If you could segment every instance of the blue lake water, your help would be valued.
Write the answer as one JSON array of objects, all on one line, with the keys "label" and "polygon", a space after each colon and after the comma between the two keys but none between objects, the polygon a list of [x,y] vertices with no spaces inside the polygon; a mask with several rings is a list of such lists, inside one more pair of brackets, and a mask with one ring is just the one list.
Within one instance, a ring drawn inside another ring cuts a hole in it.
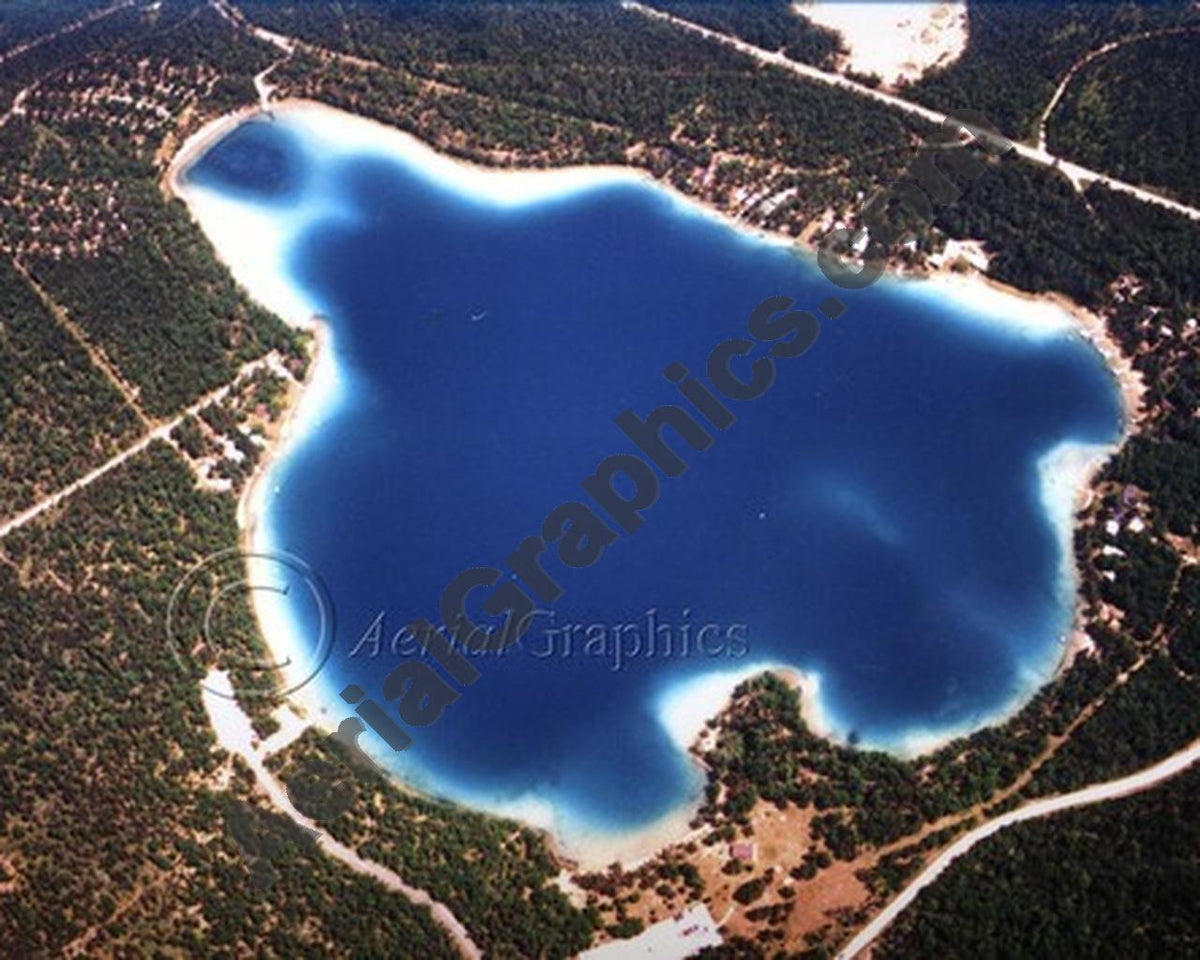
[{"label": "blue lake water", "polygon": [[[619,412],[683,402],[661,371],[675,361],[700,374],[714,345],[746,334],[746,316],[766,296],[782,294],[809,311],[835,293],[848,307],[804,357],[777,360],[778,379],[762,399],[731,406],[738,419],[702,454],[676,444],[691,468],[663,485],[642,529],[618,539],[590,569],[570,570],[551,556],[545,567],[566,591],[513,650],[471,658],[482,675],[434,726],[408,729],[415,741],[395,768],[438,794],[489,804],[533,796],[576,823],[613,830],[645,825],[695,794],[699,775],[657,721],[657,707],[666,690],[711,671],[782,662],[821,674],[823,708],[841,734],[888,746],[914,730],[960,728],[994,715],[1049,676],[1072,612],[1059,538],[1041,498],[1037,461],[1062,442],[1110,443],[1120,435],[1120,399],[1098,354],[1072,336],[1033,337],[891,280],[857,292],[833,288],[806,257],[735,231],[650,186],[620,181],[525,206],[501,205],[455,191],[416,167],[378,153],[328,155],[318,137],[281,120],[243,125],[189,170],[190,182],[298,223],[286,257],[289,278],[329,315],[345,385],[336,408],[275,466],[265,522],[275,545],[304,559],[322,576],[336,607],[335,651],[320,680],[329,692],[355,681],[380,703],[381,680],[398,662],[387,641],[416,616],[436,621],[441,590],[467,566],[498,566],[564,500],[587,500],[579,484],[608,454],[638,451],[612,421]],[[360,641],[374,622],[382,626],[381,652]]]}]

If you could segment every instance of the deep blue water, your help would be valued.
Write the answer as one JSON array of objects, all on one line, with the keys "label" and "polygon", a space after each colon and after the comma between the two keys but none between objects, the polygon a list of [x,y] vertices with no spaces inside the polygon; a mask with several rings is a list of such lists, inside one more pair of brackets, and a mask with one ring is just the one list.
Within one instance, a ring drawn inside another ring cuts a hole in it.
[{"label": "deep blue water", "polygon": [[[779,660],[821,673],[824,702],[842,734],[888,744],[910,729],[959,727],[1002,710],[1052,666],[1070,615],[1058,541],[1039,498],[1036,460],[1061,441],[1111,442],[1119,433],[1119,399],[1099,356],[1074,338],[1031,338],[885,280],[860,292],[834,289],[807,259],[732,231],[649,187],[624,182],[513,209],[471,200],[382,155],[330,159],[283,123],[246,125],[219,143],[188,174],[193,182],[284,213],[310,202],[343,212],[308,224],[290,248],[290,275],[327,311],[350,388],[335,413],[277,467],[268,521],[276,545],[301,557],[322,575],[336,606],[337,648],[321,682],[333,692],[355,679],[380,703],[380,683],[399,658],[355,645],[382,612],[386,639],[415,616],[436,620],[442,588],[469,565],[498,566],[558,503],[586,497],[578,484],[608,454],[637,451],[612,422],[616,413],[682,401],[661,371],[676,360],[698,374],[716,343],[746,334],[746,316],[764,297],[782,293],[810,311],[833,293],[848,306],[804,357],[778,361],[778,380],[764,398],[733,406],[738,421],[701,454],[677,444],[691,468],[679,479],[667,479],[641,530],[619,538],[588,570],[545,564],[566,592],[515,650],[472,659],[483,676],[434,726],[409,729],[416,742],[397,766],[432,789],[460,798],[539,797],[581,823],[633,827],[676,807],[697,785],[697,775],[656,721],[655,703],[665,689],[699,673]],[[644,651],[614,667],[616,625],[638,624]],[[654,656],[645,655],[648,610],[660,628]],[[564,650],[563,624],[580,624],[569,656]],[[661,651],[664,624],[672,632],[673,656]],[[685,625],[694,646],[680,657]]]}]

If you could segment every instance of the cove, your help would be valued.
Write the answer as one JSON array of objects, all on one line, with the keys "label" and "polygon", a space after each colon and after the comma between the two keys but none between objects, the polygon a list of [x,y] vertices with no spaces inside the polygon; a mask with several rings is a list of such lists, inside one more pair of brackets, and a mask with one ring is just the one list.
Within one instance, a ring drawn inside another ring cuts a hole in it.
[{"label": "cove", "polygon": [[[834,735],[897,750],[923,736],[972,729],[1018,704],[1052,676],[1075,605],[1066,551],[1071,513],[1046,494],[1066,450],[1113,444],[1121,434],[1121,400],[1103,360],[1065,324],[1031,318],[1042,307],[980,289],[976,302],[940,298],[928,285],[887,279],[859,292],[832,288],[808,257],[740,231],[632,175],[581,174],[560,188],[527,186],[569,174],[457,174],[367,123],[298,110],[244,123],[209,147],[185,174],[193,211],[234,270],[328,318],[339,383],[272,467],[261,517],[262,544],[297,555],[321,575],[336,607],[335,651],[316,683],[335,717],[350,714],[336,692],[355,682],[377,699],[382,678],[415,648],[391,640],[412,619],[438,620],[438,599],[447,583],[468,566],[503,566],[505,557],[562,501],[584,498],[578,484],[606,455],[638,452],[612,418],[683,401],[662,370],[678,362],[700,377],[712,346],[745,333],[748,313],[767,296],[784,295],[810,311],[832,294],[847,305],[803,357],[778,362],[778,381],[760,401],[733,407],[738,421],[701,454],[675,443],[690,469],[668,480],[641,530],[618,539],[592,568],[571,571],[547,555],[546,568],[566,591],[513,649],[472,658],[482,677],[401,755],[373,749],[406,781],[448,798],[553,823],[565,834],[631,832],[694,800],[703,780],[668,722],[682,697],[703,714],[719,710],[710,679],[781,663],[820,677],[820,709]],[[289,638],[268,637],[273,646],[304,648],[311,623],[295,608]]]}]

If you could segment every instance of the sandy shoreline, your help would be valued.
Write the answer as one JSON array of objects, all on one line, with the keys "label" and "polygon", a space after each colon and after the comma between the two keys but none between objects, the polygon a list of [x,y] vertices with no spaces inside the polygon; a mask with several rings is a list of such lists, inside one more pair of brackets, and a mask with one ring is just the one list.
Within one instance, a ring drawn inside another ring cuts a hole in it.
[{"label": "sandy shoreline", "polygon": [[[327,128],[335,124],[355,152],[373,148],[453,187],[456,191],[504,206],[516,206],[596,186],[621,182],[651,186],[699,216],[716,221],[754,240],[794,250],[795,239],[741,222],[653,176],[648,170],[626,165],[611,164],[579,165],[539,168],[515,168],[486,166],[443,153],[411,133],[315,100],[293,97],[272,103],[270,113],[274,117],[288,116],[292,121]],[[186,139],[174,156],[165,174],[165,183],[171,193],[188,203],[183,174],[204,152],[246,120],[265,115],[257,106],[242,108],[209,122]]]},{"label": "sandy shoreline", "polygon": [[[336,367],[331,347],[331,333],[327,324],[314,318],[304,325],[313,334],[308,375],[303,383],[292,383],[285,412],[276,434],[268,443],[237,504],[238,547],[247,557],[248,580],[267,584],[274,580],[272,564],[257,558],[276,552],[263,523],[267,499],[272,492],[273,469],[300,439],[311,417],[306,412],[318,406],[322,396],[330,394],[330,387],[322,384],[332,379],[336,384]],[[272,658],[278,663],[299,654],[293,641],[281,642],[281,638],[295,638],[296,631],[274,594],[256,590],[251,593],[255,615]],[[287,701],[299,710],[301,716],[332,733],[340,719],[332,717],[327,705],[332,699],[322,690],[321,677],[317,676],[288,693]],[[288,676],[292,682],[300,682],[304,676]]]},{"label": "sandy shoreline", "polygon": [[[261,237],[229,219],[220,238],[213,230],[233,208],[183,182],[186,168],[243,121],[261,112],[250,106],[212,121],[186,139],[163,177],[166,188],[185,203],[239,283],[255,299],[289,323],[314,332],[312,363],[307,383],[295,390],[278,435],[265,453],[237,506],[242,549],[255,552],[273,549],[263,523],[273,467],[332,404],[341,387],[329,326],[320,320],[318,307],[273,276],[283,254],[282,237],[257,224],[269,240],[264,251]],[[652,185],[693,211],[722,222],[755,239],[799,250],[794,239],[752,228],[655,179],[648,171],[622,166],[575,167],[528,170],[493,169],[443,155],[412,135],[314,101],[288,100],[272,106],[272,114],[286,114],[302,123],[337,124],[349,151],[377,148],[466,193],[513,205],[620,180]],[[1138,426],[1145,386],[1107,333],[1102,318],[1057,295],[1032,296],[975,273],[963,276],[943,270],[923,280],[910,280],[932,295],[969,297],[975,310],[1012,316],[1012,296],[1038,307],[1050,330],[1059,321],[1068,323],[1101,353],[1118,382],[1128,413],[1123,444]],[[517,803],[496,812],[519,817],[547,830],[557,851],[587,866],[601,866],[615,859],[648,856],[686,835],[695,807],[690,803],[646,828],[617,834],[593,833],[565,844],[545,811]],[[660,705],[659,720],[685,753],[702,737],[706,721],[726,709],[733,689],[749,673],[699,677],[695,689],[672,690],[668,707]],[[751,668],[749,674],[771,669],[801,688],[806,722],[819,735],[834,736],[820,705],[819,677],[776,664]],[[294,632],[278,610],[257,602],[255,606],[265,640],[278,660],[288,659]],[[1075,460],[1062,467],[1077,510],[1089,497],[1094,473],[1120,444],[1101,456],[1095,450],[1085,462]],[[337,724],[317,680],[289,696],[311,722],[330,729]],[[912,735],[913,752],[927,752],[956,737],[955,730]],[[1077,609],[1075,644],[1085,646]],[[1001,722],[1019,708],[1019,704],[982,726]]]},{"label": "sandy shoreline", "polygon": [[247,106],[223,115],[206,123],[183,142],[173,155],[164,176],[164,183],[170,194],[182,200],[186,204],[187,200],[183,193],[184,185],[182,178],[188,167],[197,160],[213,145],[243,122],[261,112],[257,106]]},{"label": "sandy shoreline", "polygon": [[[715,733],[707,725],[731,706],[735,689],[744,682],[769,672],[779,676],[800,692],[802,716],[811,731],[822,736],[831,735],[831,729],[819,706],[820,676],[784,664],[764,662],[734,670],[709,672],[686,680],[668,689],[657,704],[656,714],[659,722],[678,749],[689,757],[702,777],[708,770],[699,757],[715,743]],[[688,801],[651,824],[631,830],[608,832],[592,829],[570,831],[570,838],[563,838],[551,823],[537,823],[550,833],[557,851],[584,869],[600,870],[617,860],[630,870],[655,856],[665,848],[703,834],[707,828],[692,829],[698,801]],[[501,812],[524,819],[518,806]]]},{"label": "sandy shoreline", "polygon": [[[272,472],[338,393],[340,381],[332,347],[332,330],[315,305],[265,279],[269,270],[260,268],[265,259],[274,268],[284,252],[278,246],[261,259],[226,254],[235,244],[216,242],[207,228],[219,217],[220,210],[205,209],[206,201],[184,182],[185,171],[211,147],[246,120],[261,113],[257,107],[246,107],[210,121],[184,141],[170,162],[162,180],[166,189],[183,203],[208,236],[217,256],[251,298],[273,312],[289,325],[312,334],[307,375],[303,383],[291,385],[282,421],[266,446],[239,499],[235,513],[239,534],[238,547],[247,557],[248,578],[255,582],[273,582],[275,570],[259,556],[274,551],[263,522],[272,485]],[[251,591],[253,609],[271,657],[279,664],[300,656],[293,641],[295,631],[281,606],[266,591]],[[337,720],[332,718],[318,677],[292,691],[286,699],[306,720],[334,730]],[[247,264],[260,264],[258,271]]]},{"label": "sandy shoreline", "polygon": [[[1091,444],[1068,441],[1048,451],[1039,462],[1043,501],[1051,521],[1058,531],[1063,552],[1064,578],[1076,595],[1072,618],[1051,666],[1035,669],[1033,679],[1005,708],[958,728],[928,730],[912,729],[882,747],[910,759],[924,755],[976,730],[1002,725],[1019,712],[1035,693],[1065,672],[1079,655],[1091,652],[1095,646],[1087,633],[1083,605],[1077,594],[1081,575],[1073,546],[1076,515],[1090,504],[1097,476],[1107,462],[1138,432],[1145,414],[1146,387],[1141,375],[1110,334],[1102,317],[1058,293],[1034,294],[1012,287],[975,270],[962,274],[947,266],[928,274],[906,274],[901,278],[917,291],[963,303],[990,322],[993,318],[1030,336],[1074,335],[1087,342],[1099,353],[1122,398],[1124,419],[1122,435],[1112,444]],[[998,316],[1000,309],[1015,299],[1028,306],[1029,311],[1016,320]]]},{"label": "sandy shoreline", "polygon": [[[1146,412],[1147,387],[1141,374],[1110,333],[1103,318],[1060,293],[1032,294],[1007,285],[975,271],[965,277],[945,269],[923,280],[944,291],[958,284],[973,291],[981,287],[1041,308],[1052,308],[1068,319],[1073,333],[1086,341],[1100,354],[1121,396],[1124,414],[1123,433],[1112,445],[1065,444],[1047,455],[1042,464],[1044,490],[1067,477],[1068,490],[1057,493],[1065,499],[1056,509],[1066,513],[1065,522],[1069,536],[1073,537],[1076,515],[1090,506],[1097,476],[1103,468],[1141,428]],[[1077,597],[1071,626],[1054,674],[1055,678],[1067,670],[1078,655],[1091,652],[1095,645],[1087,633],[1082,602]],[[1072,586],[1077,590],[1081,575],[1070,541],[1066,545],[1066,559]]]},{"label": "sandy shoreline", "polygon": [[1118,385],[1125,409],[1127,432],[1136,432],[1145,413],[1144,402],[1146,387],[1141,376],[1110,334],[1102,317],[1057,292],[1034,294],[1015,288],[976,271],[964,275],[947,268],[915,281],[937,290],[939,294],[970,301],[978,308],[980,288],[1006,298],[1014,298],[1030,305],[1034,310],[1021,325],[1033,329],[1040,323],[1052,328],[1057,316],[1079,336],[1092,345],[1102,357]]}]

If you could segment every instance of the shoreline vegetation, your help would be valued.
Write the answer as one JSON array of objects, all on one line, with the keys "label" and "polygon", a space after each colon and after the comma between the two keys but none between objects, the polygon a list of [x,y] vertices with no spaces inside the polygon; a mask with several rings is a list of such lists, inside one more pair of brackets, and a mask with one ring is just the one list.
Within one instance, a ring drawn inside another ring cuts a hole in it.
[{"label": "shoreline vegetation", "polygon": [[[9,647],[0,701],[15,739],[0,787],[9,827],[0,841],[0,939],[24,955],[168,953],[383,954],[456,955],[428,913],[316,849],[255,785],[246,765],[217,745],[197,679],[147,634],[164,623],[170,591],[193,566],[238,542],[235,506],[259,447],[251,436],[286,397],[272,354],[302,380],[311,340],[250,301],[162,179],[188,134],[275,91],[323,101],[417,134],[440,151],[492,167],[627,163],[743,222],[808,240],[834,225],[852,224],[864,198],[902,175],[933,128],[901,109],[776,68],[610,4],[445,5],[281,4],[265,0],[116,2],[83,28],[58,30],[75,13],[28,11],[25,35],[46,37],[4,61],[0,233],[10,265],[0,276],[10,301],[0,359],[15,359],[18,418],[0,446],[22,510],[130,448],[140,421],[176,417],[259,361],[268,368],[208,419],[141,451],[3,537],[0,616]],[[339,841],[447,904],[488,956],[570,957],[704,900],[721,929],[724,956],[829,958],[969,825],[1025,803],[1145,770],[1195,740],[1200,724],[1200,286],[1198,221],[1062,169],[1007,157],[965,191],[893,266],[961,259],[1024,291],[1058,290],[1097,312],[1147,384],[1140,429],[1102,470],[1074,536],[1094,655],[1081,657],[1003,727],[983,729],[915,763],[841,746],[803,730],[798,696],[772,675],[747,682],[717,723],[705,723],[709,785],[695,833],[629,872],[574,874],[540,830],[406,792],[400,782],[351,783],[356,803],[328,829]],[[1140,34],[1200,24],[1193,7],[981,4],[968,5],[970,44],[958,61],[896,91],[933,111],[971,105],[1012,138],[1123,177],[1164,198],[1186,199],[1195,164],[1175,133],[1190,85],[1178,83]],[[1120,944],[1147,931],[1195,937],[1195,910],[1175,896],[1150,916],[1136,908],[1170,870],[1113,837],[1125,802],[1098,807],[1083,832],[1111,857],[1099,862],[1060,818],[1008,832],[965,857],[872,948],[880,957],[984,955],[1048,933],[1029,913],[1040,908],[1064,943]],[[840,42],[779,5],[654,1],[792,59],[832,71]],[[312,758],[345,759],[285,705],[272,716],[258,699],[246,706],[273,776],[286,782]],[[253,682],[240,665],[262,659],[261,627],[239,591],[227,645],[198,651],[198,664]],[[1070,143],[1091,139],[1083,95],[1108,109],[1103,157],[1079,156]],[[1143,796],[1167,809],[1197,781],[1192,774]],[[1152,836],[1169,852],[1188,847],[1152,808]],[[1064,84],[1071,67],[1109,43],[1123,45]],[[934,949],[919,931],[930,919],[944,926]],[[1005,883],[978,883],[999,862]],[[1086,885],[1100,897],[1063,896]]]},{"label": "shoreline vegetation", "polygon": [[[310,99],[288,97],[265,110],[255,104],[226,113],[196,129],[177,150],[164,173],[163,187],[186,204],[193,217],[208,228],[214,215],[204,216],[203,203],[186,183],[186,170],[242,123],[257,117],[287,115],[315,123],[341,125],[349,143],[364,140],[463,190],[512,204],[621,179],[655,186],[696,213],[717,219],[753,240],[787,247],[808,258],[815,257],[816,237],[800,238],[748,224],[640,168],[613,164],[544,168],[493,168],[443,153],[414,135],[371,118]],[[1070,329],[1100,352],[1122,396],[1126,416],[1121,441],[1101,452],[1069,443],[1052,452],[1054,483],[1071,491],[1070,499],[1053,511],[1055,524],[1066,523],[1063,548],[1073,590],[1078,586],[1077,560],[1069,545],[1076,514],[1092,501],[1099,473],[1138,431],[1144,418],[1146,388],[1138,372],[1106,328],[1103,318],[1059,293],[1030,294],[997,281],[976,270],[964,274],[953,261],[930,271],[915,271],[892,262],[886,275],[928,295],[971,301],[972,308],[1000,322],[1013,322],[1014,299],[1026,307],[1019,324],[1034,336]],[[314,304],[303,303],[293,290],[289,298],[266,279],[273,258],[258,251],[254,260],[228,254],[228,244],[216,244],[217,254],[249,294],[293,326],[313,334],[308,378],[291,389],[285,414],[238,502],[239,546],[248,551],[271,549],[262,524],[271,471],[336,392],[338,376],[330,327]],[[673,740],[707,772],[702,756],[713,744],[715,718],[726,715],[746,680],[770,671],[800,692],[799,703],[807,729],[818,737],[834,738],[835,732],[819,706],[819,678],[792,667],[773,665],[700,679],[691,697],[676,698],[672,710],[660,709],[660,718]],[[519,801],[488,812],[516,818],[544,831],[557,855],[566,863],[594,869],[616,860],[641,864],[693,835],[697,803],[694,798],[653,824],[617,834],[598,833],[565,842],[557,817],[535,804]],[[894,754],[904,757],[926,756],[976,730],[1000,726],[1019,713],[1042,688],[1064,674],[1076,657],[1091,650],[1084,598],[1077,593],[1073,620],[1055,669],[994,716],[972,723],[968,729],[913,733]],[[290,654],[284,641],[292,633],[281,608],[255,594],[255,612],[273,655],[282,660]],[[329,696],[314,681],[289,697],[311,723],[330,728]]]}]

